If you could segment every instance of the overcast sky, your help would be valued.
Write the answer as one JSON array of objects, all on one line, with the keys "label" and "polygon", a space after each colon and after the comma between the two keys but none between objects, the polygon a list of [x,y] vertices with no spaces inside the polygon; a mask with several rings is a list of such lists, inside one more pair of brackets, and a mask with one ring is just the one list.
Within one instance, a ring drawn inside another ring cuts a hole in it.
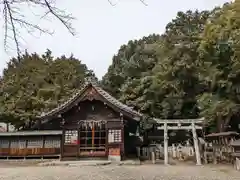
[{"label": "overcast sky", "polygon": [[[129,40],[138,39],[153,33],[162,34],[167,23],[173,19],[178,11],[194,10],[211,9],[215,6],[221,5],[228,0],[151,0],[145,0],[148,6],[143,5],[139,0],[112,0],[113,3],[118,2],[114,7],[109,4],[107,0],[58,0],[58,7],[65,9],[73,15],[76,19],[73,24],[74,27],[78,33],[76,37],[71,36],[65,28],[58,21],[53,19],[50,21],[40,21],[32,16],[34,13],[25,8],[25,13],[31,20],[36,22],[45,27],[56,30],[53,36],[35,34],[35,38],[22,30],[22,35],[23,39],[21,48],[26,49],[30,52],[34,52],[41,53],[45,52],[47,48],[51,50],[56,57],[64,54],[68,56],[72,53],[96,73],[96,74],[100,79],[106,72],[108,67],[112,61],[112,56],[117,53],[120,46],[127,43]],[[0,70],[2,71],[10,57],[17,55],[15,49],[8,49],[8,53],[4,51],[3,41],[4,29],[1,27],[0,32],[2,35],[0,41]],[[13,47],[15,45],[10,42],[9,45]],[[0,18],[1,26],[4,21]],[[37,10],[32,10],[36,14]]]}]

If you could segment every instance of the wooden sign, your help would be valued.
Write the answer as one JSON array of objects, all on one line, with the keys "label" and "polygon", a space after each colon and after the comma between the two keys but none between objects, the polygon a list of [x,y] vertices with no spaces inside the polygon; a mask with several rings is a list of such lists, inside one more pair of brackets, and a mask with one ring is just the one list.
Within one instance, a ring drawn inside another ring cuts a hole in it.
[{"label": "wooden sign", "polygon": [[108,135],[108,143],[120,143],[122,141],[121,134],[121,129],[111,129],[113,130],[109,130]]},{"label": "wooden sign", "polygon": [[78,139],[78,132],[75,130],[69,130],[65,132],[65,144],[77,144],[78,142],[77,143]]},{"label": "wooden sign", "polygon": [[71,144],[78,144],[78,137],[76,136],[71,136]]}]

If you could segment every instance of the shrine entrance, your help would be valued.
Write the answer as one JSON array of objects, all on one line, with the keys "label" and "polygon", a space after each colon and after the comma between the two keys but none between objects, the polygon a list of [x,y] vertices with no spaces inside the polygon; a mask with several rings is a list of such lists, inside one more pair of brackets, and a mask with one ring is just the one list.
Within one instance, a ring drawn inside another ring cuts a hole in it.
[{"label": "shrine entrance", "polygon": [[102,120],[85,120],[79,122],[79,129],[78,133],[79,145],[79,156],[82,157],[102,157],[107,156],[106,141],[107,143],[106,128],[106,121]]},{"label": "shrine entrance", "polygon": [[[33,129],[46,129],[50,130],[58,128],[62,130],[62,135],[60,155],[60,159],[65,160],[70,159],[93,158],[97,157],[104,158],[108,158],[109,160],[120,161],[125,155],[125,140],[128,136],[130,132],[136,133],[139,122],[143,115],[122,103],[105,91],[95,82],[94,83],[86,81],[79,90],[70,98],[62,104],[60,104],[55,108],[47,112],[43,112],[41,116],[39,116]],[[129,145],[134,146],[135,139],[131,139]]]},{"label": "shrine entrance", "polygon": [[80,120],[76,126],[77,127],[73,128],[65,129],[63,132],[64,141],[62,149],[62,157],[80,157],[78,158],[85,157],[106,157],[107,155],[107,131],[106,127],[107,121],[103,120]]}]

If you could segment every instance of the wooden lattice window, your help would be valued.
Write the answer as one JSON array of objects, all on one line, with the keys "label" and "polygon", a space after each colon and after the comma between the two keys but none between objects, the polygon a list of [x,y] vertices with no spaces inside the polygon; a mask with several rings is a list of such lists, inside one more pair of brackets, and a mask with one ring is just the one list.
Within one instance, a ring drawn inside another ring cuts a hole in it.
[{"label": "wooden lattice window", "polygon": [[0,140],[0,148],[9,148],[9,140]]},{"label": "wooden lattice window", "polygon": [[116,130],[118,129],[111,129],[113,130],[109,130],[108,133],[108,142],[111,143],[120,143],[122,140],[121,134],[121,130],[120,129]]},{"label": "wooden lattice window", "polygon": [[89,124],[85,126],[81,126],[80,133],[80,147],[81,151],[87,151],[92,150],[97,151],[101,151],[105,150],[106,140],[106,131],[105,124],[97,123],[97,122],[95,123],[89,123]]},{"label": "wooden lattice window", "polygon": [[24,139],[20,139],[19,142],[19,148],[21,149],[25,149],[26,147],[26,140]]},{"label": "wooden lattice window", "polygon": [[19,141],[17,140],[11,140],[10,144],[10,148],[18,148],[19,144]]},{"label": "wooden lattice window", "polygon": [[28,139],[27,146],[27,148],[42,148],[43,146],[43,139],[41,137],[38,137],[34,138]]},{"label": "wooden lattice window", "polygon": [[47,148],[60,148],[60,138],[58,137],[47,137],[46,136],[45,141],[44,147]]},{"label": "wooden lattice window", "polygon": [[18,139],[14,140],[15,139],[11,140],[10,144],[10,148],[18,148],[22,149],[26,148],[26,141],[28,140],[22,139]]},{"label": "wooden lattice window", "polygon": [[76,130],[66,130],[65,133],[65,144],[77,144],[78,136],[78,131]]}]

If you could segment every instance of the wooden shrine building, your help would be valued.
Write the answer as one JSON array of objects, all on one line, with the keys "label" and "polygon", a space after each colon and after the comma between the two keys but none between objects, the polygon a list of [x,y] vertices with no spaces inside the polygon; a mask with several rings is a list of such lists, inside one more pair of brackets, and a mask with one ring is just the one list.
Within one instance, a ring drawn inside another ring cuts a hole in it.
[{"label": "wooden shrine building", "polygon": [[[86,83],[78,92],[65,102],[49,112],[43,113],[37,119],[36,123],[32,126],[30,130],[22,132],[0,133],[0,156],[29,156],[38,155],[43,156],[51,154],[59,155],[61,159],[70,159],[93,158],[106,158],[119,161],[125,157],[136,149],[135,140],[137,137],[139,122],[142,116],[142,115],[131,108],[123,104],[114,98],[95,83]],[[15,143],[15,152],[13,149],[13,143]],[[130,134],[136,137],[136,138],[130,137]],[[20,147],[20,142],[23,145]],[[50,154],[49,149],[52,149]]]}]

